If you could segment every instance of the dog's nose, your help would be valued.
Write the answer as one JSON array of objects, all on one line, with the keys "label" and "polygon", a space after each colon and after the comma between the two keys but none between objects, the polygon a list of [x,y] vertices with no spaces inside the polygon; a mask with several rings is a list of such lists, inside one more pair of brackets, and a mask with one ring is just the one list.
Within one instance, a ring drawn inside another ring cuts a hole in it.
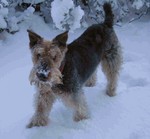
[{"label": "dog's nose", "polygon": [[41,73],[39,73],[37,72],[36,74],[38,78],[42,81],[46,81],[47,80],[47,76],[45,74]]}]

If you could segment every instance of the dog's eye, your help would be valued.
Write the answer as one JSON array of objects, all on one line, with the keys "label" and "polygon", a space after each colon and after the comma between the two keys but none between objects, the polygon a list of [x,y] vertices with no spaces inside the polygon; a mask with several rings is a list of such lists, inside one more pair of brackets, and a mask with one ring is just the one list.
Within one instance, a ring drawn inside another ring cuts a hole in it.
[{"label": "dog's eye", "polygon": [[41,54],[37,54],[37,58],[40,58],[41,56]]},{"label": "dog's eye", "polygon": [[55,61],[57,57],[58,56],[54,56],[52,59]]}]

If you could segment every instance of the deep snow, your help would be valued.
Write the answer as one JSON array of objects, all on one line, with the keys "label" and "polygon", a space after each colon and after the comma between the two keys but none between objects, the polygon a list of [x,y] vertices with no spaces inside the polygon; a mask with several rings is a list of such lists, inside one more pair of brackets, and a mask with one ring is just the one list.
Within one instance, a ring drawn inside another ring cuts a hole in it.
[{"label": "deep snow", "polygon": [[[119,80],[117,96],[113,97],[109,97],[104,93],[105,91],[106,80],[101,70],[98,70],[98,81],[96,86],[91,88],[84,88],[89,108],[91,115],[90,119],[76,123],[72,119],[72,112],[61,103],[62,102],[57,101],[54,106],[50,115],[51,121],[47,127],[37,127],[30,129],[26,129],[26,125],[33,114],[33,103],[34,87],[29,85],[28,76],[32,65],[30,52],[28,48],[28,38],[26,30],[29,27],[47,39],[51,39],[60,32],[51,28],[51,26],[45,24],[42,19],[34,15],[30,20],[21,24],[21,31],[13,35],[7,35],[7,38],[3,41],[0,40],[0,90],[1,88],[0,97],[0,139],[74,139],[150,139],[150,78],[149,80],[150,72],[150,53],[149,55],[150,45],[150,21],[144,22],[136,22],[120,27],[115,27],[115,29],[123,48],[124,63],[122,69]],[[81,29],[69,34],[69,42],[78,37],[83,31]]]}]

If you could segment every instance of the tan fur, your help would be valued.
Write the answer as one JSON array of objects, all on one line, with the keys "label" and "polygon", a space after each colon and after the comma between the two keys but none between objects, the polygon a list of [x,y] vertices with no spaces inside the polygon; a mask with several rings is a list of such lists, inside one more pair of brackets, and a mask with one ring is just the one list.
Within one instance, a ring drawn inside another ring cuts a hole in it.
[{"label": "tan fur", "polygon": [[90,78],[86,81],[85,86],[88,87],[92,87],[96,85],[97,75],[97,71],[95,71]]},{"label": "tan fur", "polygon": [[[34,33],[29,31],[30,42],[30,46],[32,55],[33,67],[30,73],[29,77],[30,83],[35,85],[37,89],[37,92],[35,96],[35,112],[30,122],[26,127],[30,128],[34,126],[45,126],[48,124],[49,118],[48,120],[49,113],[56,98],[57,97],[61,98],[65,104],[66,106],[71,107],[74,111],[74,119],[75,121],[79,121],[83,119],[87,119],[89,117],[88,114],[87,104],[86,103],[83,92],[79,93],[76,97],[75,95],[71,93],[63,92],[57,88],[53,87],[56,84],[60,84],[62,83],[61,79],[62,75],[59,69],[64,58],[65,54],[67,51],[67,47],[62,46],[60,47],[56,46],[59,45],[54,41],[56,40],[48,41],[44,40],[38,35]],[[42,81],[37,77],[37,73],[38,67],[42,62],[46,62],[50,65],[46,65],[50,68],[50,72],[46,81]],[[63,40],[63,36],[58,36],[57,40],[58,39]],[[35,41],[38,43],[33,46],[32,45],[36,42]],[[95,76],[94,74],[93,77]]]},{"label": "tan fur", "polygon": [[37,92],[35,96],[35,113],[32,118],[30,122],[27,126],[29,128],[33,127],[34,126],[44,126],[48,124],[49,118],[48,118],[50,110],[51,110],[53,102],[55,101],[55,97],[51,90],[48,91],[47,88],[45,91],[45,86],[43,87],[39,90]]},{"label": "tan fur", "polygon": [[88,111],[87,103],[86,103],[84,94],[82,93],[84,92],[80,92],[77,96],[72,95],[74,94],[69,94],[69,93],[65,95],[61,94],[63,95],[60,95],[62,100],[63,100],[63,103],[67,106],[71,108],[73,108],[74,112],[74,121],[78,122],[79,121],[84,119],[88,119],[89,118]]},{"label": "tan fur", "polygon": [[[66,47],[64,51],[61,51],[58,47],[54,47],[56,46],[50,41],[43,41],[42,43],[37,45],[32,52],[32,60],[34,65],[30,73],[29,79],[31,84],[35,84],[39,86],[44,82],[39,81],[37,78],[36,73],[37,65],[39,64],[40,60],[48,60],[50,64],[48,66],[52,67],[51,68],[51,74],[50,72],[49,77],[47,83],[47,84],[51,85],[52,84],[57,84],[55,83],[59,84],[62,83],[61,80],[62,75],[58,68],[59,68],[62,61],[67,50],[67,48]],[[39,53],[41,55],[41,59],[38,58]],[[51,60],[54,59],[56,60]],[[45,82],[44,83],[45,85]]]},{"label": "tan fur", "polygon": [[101,62],[102,68],[103,71],[106,76],[107,80],[107,83],[106,94],[110,96],[115,96],[116,94],[116,90],[118,78],[119,73],[122,63],[123,60],[122,55],[121,48],[119,43],[116,44],[119,46],[115,46],[116,52],[114,57],[112,59],[112,56],[113,52],[110,52],[111,51],[115,51],[113,50],[109,50],[109,52],[110,53],[106,53],[108,52],[106,51],[105,55],[102,60]]},{"label": "tan fur", "polygon": [[[27,126],[29,128],[33,127],[34,126],[44,126],[48,124],[49,118],[48,120],[49,113],[52,107],[53,102],[55,101],[56,95],[55,96],[51,87],[56,84],[60,84],[63,82],[61,81],[62,75],[59,69],[62,62],[67,51],[67,47],[65,46],[58,46],[57,40],[47,41],[42,38],[38,35],[31,31],[27,31],[29,32],[30,46],[31,51],[32,55],[33,67],[30,73],[29,77],[30,83],[35,85],[37,90],[35,97],[35,112],[30,122]],[[46,81],[41,81],[37,76],[38,66],[39,66],[43,63],[41,62],[46,62],[48,70],[49,68],[50,70],[48,73]],[[62,35],[58,37],[58,42],[60,38],[62,42],[66,34],[62,34]]]},{"label": "tan fur", "polygon": [[[33,84],[36,86],[37,90],[35,97],[35,112],[30,122],[27,127],[30,128],[34,126],[44,126],[48,124],[49,118],[49,113],[56,98],[60,97],[65,105],[72,108],[74,112],[74,118],[73,116],[74,121],[78,121],[89,118],[88,109],[87,105],[83,91],[79,88],[78,92],[68,92],[64,89],[59,88],[59,85],[62,84],[61,77],[62,79],[62,75],[60,71],[65,55],[67,51],[66,43],[67,39],[67,32],[64,33],[57,36],[51,41],[47,41],[32,31],[29,31],[30,47],[32,55],[33,67],[30,73],[29,79],[31,84]],[[106,76],[107,80],[107,87],[106,92],[109,96],[113,96],[116,94],[117,80],[119,72],[122,62],[122,55],[120,45],[114,33],[109,41],[107,46],[107,43],[104,52],[104,54],[101,61],[102,69]],[[84,86],[94,86],[96,83],[96,70],[86,82]],[[41,72],[46,78],[40,77]]]}]

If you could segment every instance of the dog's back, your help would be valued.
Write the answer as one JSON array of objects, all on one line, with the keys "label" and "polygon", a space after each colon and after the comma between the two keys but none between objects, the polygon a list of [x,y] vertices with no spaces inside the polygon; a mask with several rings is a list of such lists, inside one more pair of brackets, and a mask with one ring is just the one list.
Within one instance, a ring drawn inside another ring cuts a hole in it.
[{"label": "dog's back", "polygon": [[103,23],[101,24],[96,24],[91,26],[78,38],[68,45],[68,51],[65,58],[66,62],[63,72],[64,77],[63,78],[63,84],[62,88],[69,92],[77,92],[82,86],[89,78],[96,69],[100,62],[103,58],[105,54],[105,50],[109,48],[110,50],[110,46],[107,44],[111,44],[112,39],[111,38],[117,39],[117,38],[113,30],[113,18],[114,16],[112,12],[111,6],[109,3],[105,3],[103,7],[105,12],[105,19]]}]

